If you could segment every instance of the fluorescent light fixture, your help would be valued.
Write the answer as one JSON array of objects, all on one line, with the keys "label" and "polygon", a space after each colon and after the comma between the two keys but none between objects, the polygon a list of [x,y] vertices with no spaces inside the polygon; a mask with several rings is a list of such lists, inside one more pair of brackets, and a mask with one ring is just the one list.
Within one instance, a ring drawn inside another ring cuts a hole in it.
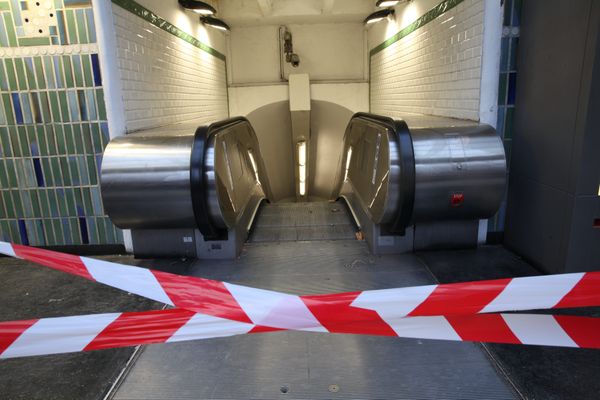
[{"label": "fluorescent light fixture", "polygon": [[217,18],[205,16],[204,16],[199,19],[204,23],[204,24],[217,29],[224,31],[229,31],[230,29],[229,25],[227,24],[223,21]]},{"label": "fluorescent light fixture", "polygon": [[370,24],[375,23],[382,20],[390,15],[394,15],[394,9],[382,9],[384,10],[377,11],[371,14],[365,18],[364,23],[366,24]]},{"label": "fluorescent light fixture", "polygon": [[300,142],[299,141],[297,146],[298,150],[298,162],[299,184],[299,192],[300,196],[304,196],[306,193],[306,169],[307,149],[305,140]]},{"label": "fluorescent light fixture", "polygon": [[598,191],[598,196],[600,196],[600,186],[599,184]]},{"label": "fluorescent light fixture", "polygon": [[352,155],[352,147],[349,147],[347,153],[346,159],[345,172],[344,181],[347,181],[348,177],[348,173]]},{"label": "fluorescent light fixture", "polygon": [[257,166],[257,165],[254,158],[253,153],[251,149],[249,149],[248,152],[249,156],[252,166],[255,175],[256,181],[260,186],[261,183],[259,177]]},{"label": "fluorescent light fixture", "polygon": [[378,0],[376,4],[376,7],[382,7],[380,8],[387,7],[392,7],[396,5],[401,1],[399,0]]},{"label": "fluorescent light fixture", "polygon": [[201,15],[213,15],[216,13],[216,9],[209,4],[205,2],[196,0],[178,0],[180,5],[186,9],[194,12]]}]

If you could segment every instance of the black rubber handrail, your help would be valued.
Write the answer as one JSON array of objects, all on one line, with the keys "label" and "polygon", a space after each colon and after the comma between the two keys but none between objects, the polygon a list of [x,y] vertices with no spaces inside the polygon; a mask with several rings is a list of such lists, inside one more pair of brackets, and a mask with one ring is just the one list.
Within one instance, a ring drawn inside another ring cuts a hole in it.
[{"label": "black rubber handrail", "polygon": [[[195,133],[194,142],[191,154],[191,161],[190,176],[192,204],[197,226],[205,240],[212,240],[223,239],[227,237],[227,230],[216,226],[209,213],[208,198],[206,191],[208,184],[205,177],[205,168],[207,145],[212,137],[225,129],[237,124],[247,124],[258,146],[258,143],[255,132],[249,121],[243,117],[234,117],[207,125],[198,127]],[[270,189],[267,176],[263,176],[264,166],[259,147],[254,154],[257,158],[256,162],[261,164],[261,168],[259,168],[260,179],[267,197],[270,197]],[[200,166],[198,169],[194,166]]]},{"label": "black rubber handrail", "polygon": [[395,141],[399,150],[400,166],[401,166],[400,177],[400,193],[396,209],[396,213],[394,220],[388,228],[391,232],[404,234],[406,228],[410,225],[412,218],[415,196],[415,164],[413,144],[410,131],[405,121],[402,120],[364,112],[360,112],[353,115],[348,125],[349,130],[354,119],[361,119],[376,124],[388,130]]}]

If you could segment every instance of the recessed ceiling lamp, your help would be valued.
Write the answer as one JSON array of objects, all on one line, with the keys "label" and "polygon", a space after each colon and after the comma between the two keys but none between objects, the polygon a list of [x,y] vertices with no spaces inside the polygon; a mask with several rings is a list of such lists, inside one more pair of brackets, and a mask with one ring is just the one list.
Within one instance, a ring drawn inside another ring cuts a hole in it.
[{"label": "recessed ceiling lamp", "polygon": [[201,22],[202,22],[207,25],[214,28],[225,31],[229,31],[230,29],[229,25],[227,24],[223,21],[217,18],[211,17],[205,16],[207,17],[202,17],[200,18]]},{"label": "recessed ceiling lamp", "polygon": [[394,14],[394,9],[385,9],[383,10],[377,11],[373,13],[366,17],[364,21],[365,24],[370,24],[375,23],[389,16]]},{"label": "recessed ceiling lamp", "polygon": [[198,14],[205,15],[213,15],[216,13],[216,9],[209,4],[205,2],[196,0],[178,0],[181,6]]},{"label": "recessed ceiling lamp", "polygon": [[388,7],[392,7],[396,5],[401,1],[399,0],[378,0],[376,3],[376,7],[382,7],[380,8]]}]

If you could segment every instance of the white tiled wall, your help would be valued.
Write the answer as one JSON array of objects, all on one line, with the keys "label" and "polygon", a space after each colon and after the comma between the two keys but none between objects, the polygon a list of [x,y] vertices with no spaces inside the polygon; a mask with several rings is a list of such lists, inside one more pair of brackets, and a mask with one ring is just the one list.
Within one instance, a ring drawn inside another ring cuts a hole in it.
[{"label": "white tiled wall", "polygon": [[371,112],[400,118],[403,113],[419,113],[475,120],[479,120],[481,68],[484,10],[483,0],[466,0],[414,32],[376,54],[371,59]]},{"label": "white tiled wall", "polygon": [[207,123],[227,118],[228,112],[225,62],[181,39],[156,27],[143,19],[113,4],[113,10],[117,41],[117,55],[121,80],[127,132],[193,120]]}]

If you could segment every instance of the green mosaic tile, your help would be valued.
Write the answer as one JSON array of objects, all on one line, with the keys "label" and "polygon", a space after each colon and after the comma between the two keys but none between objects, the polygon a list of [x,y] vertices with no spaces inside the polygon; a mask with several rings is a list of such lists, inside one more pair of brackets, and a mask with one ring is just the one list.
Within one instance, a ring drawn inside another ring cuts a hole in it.
[{"label": "green mosaic tile", "polygon": [[7,218],[15,218],[17,217],[16,213],[13,199],[11,194],[9,190],[4,190],[1,192],[5,207],[6,213]]},{"label": "green mosaic tile", "polygon": [[17,79],[14,67],[14,62],[12,58],[5,58],[4,60],[6,72],[7,74],[8,84],[9,90],[14,91],[18,90],[19,86],[18,87]]},{"label": "green mosaic tile", "polygon": [[75,15],[74,11],[67,9],[65,12],[65,20],[66,20],[68,40],[69,44],[76,44],[78,43],[76,22]]},{"label": "green mosaic tile", "polygon": [[21,46],[37,46],[50,45],[50,37],[36,37],[34,38],[18,38],[18,45]]},{"label": "green mosaic tile", "polygon": [[9,134],[12,148],[12,152],[14,157],[20,157],[23,155],[21,151],[19,136],[19,131],[17,126],[9,126]]},{"label": "green mosaic tile", "polygon": [[43,59],[44,72],[45,80],[44,80],[46,84],[49,89],[54,89],[57,87],[56,84],[54,68],[53,61],[52,57],[48,56],[44,56]]},{"label": "green mosaic tile", "polygon": [[38,191],[30,191],[29,194],[33,210],[33,216],[39,218],[44,216],[41,209]]},{"label": "green mosaic tile", "polygon": [[2,193],[2,191],[0,191],[0,219],[4,219],[7,218]]},{"label": "green mosaic tile", "polygon": [[107,120],[105,101],[104,96],[103,89],[96,89],[96,95],[98,110],[98,119],[101,120]]},{"label": "green mosaic tile", "polygon": [[63,154],[76,154],[75,143],[73,136],[73,126],[71,125],[63,125],[64,135],[64,139],[66,147],[66,152]]},{"label": "green mosaic tile", "polygon": [[98,124],[91,124],[91,128],[92,132],[91,136],[93,144],[94,154],[99,154],[103,152],[103,147],[101,137],[100,128]]},{"label": "green mosaic tile", "polygon": [[73,133],[73,140],[75,148],[75,150],[72,154],[84,154],[85,152],[84,142],[83,141],[81,125],[79,124],[74,124],[72,125]]},{"label": "green mosaic tile", "polygon": [[48,245],[52,246],[53,245],[58,245],[51,221],[46,221],[44,224],[44,234]]},{"label": "green mosaic tile", "polygon": [[42,158],[41,161],[43,174],[44,176],[45,183],[47,187],[51,187],[55,186],[54,177],[53,179],[51,163],[49,158]]},{"label": "green mosaic tile", "polygon": [[77,165],[79,168],[80,185],[89,185],[90,183],[90,174],[87,167],[87,163],[85,157],[86,156],[78,156],[76,157]]},{"label": "green mosaic tile", "polygon": [[53,59],[53,65],[54,75],[56,79],[56,87],[59,88],[65,88],[65,81],[64,68],[61,56],[54,56]]},{"label": "green mosaic tile", "polygon": [[79,223],[78,219],[69,219],[69,225],[71,236],[73,240],[73,244],[83,244],[81,238],[79,228]]},{"label": "green mosaic tile", "polygon": [[19,90],[27,90],[28,88],[27,84],[27,80],[25,72],[24,61],[20,58],[16,58],[12,60],[14,60],[14,64],[17,77],[17,81]]},{"label": "green mosaic tile", "polygon": [[73,75],[73,70],[70,56],[62,56],[62,61],[65,79],[65,84],[67,88],[71,88],[75,87],[75,85]]},{"label": "green mosaic tile", "polygon": [[9,2],[0,2],[0,11],[10,11],[10,6]]},{"label": "green mosaic tile", "polygon": [[7,127],[0,127],[0,155],[3,157],[11,157],[12,155],[12,148],[11,148],[9,132]]},{"label": "green mosaic tile", "polygon": [[100,189],[97,187],[91,187],[90,189],[90,193],[92,202],[94,209],[94,215],[98,215],[99,216],[104,215],[103,203],[102,202],[101,198]]},{"label": "green mosaic tile", "polygon": [[24,191],[20,192],[23,209],[24,215],[26,218],[30,218],[34,217],[34,213],[32,203],[30,191]]},{"label": "green mosaic tile", "polygon": [[87,156],[86,158],[87,162],[87,166],[89,175],[90,183],[92,185],[97,185],[98,183],[98,173],[94,156]]},{"label": "green mosaic tile", "polygon": [[55,155],[59,154],[58,149],[56,143],[56,135],[55,131],[60,127],[57,125],[46,125],[45,134],[48,151],[49,156],[50,155]]},{"label": "green mosaic tile", "polygon": [[65,91],[60,91],[58,92],[58,96],[60,107],[61,122],[68,122],[70,121],[69,108],[67,99],[67,95]]},{"label": "green mosaic tile", "polygon": [[81,55],[82,69],[83,70],[84,82],[85,87],[95,87],[93,77],[91,60],[90,55],[84,54],[85,55]]},{"label": "green mosaic tile", "polygon": [[81,177],[78,168],[77,158],[73,156],[71,156],[67,158],[67,163],[68,161],[71,177],[71,185],[76,186],[82,185],[81,184]]},{"label": "green mosaic tile", "polygon": [[46,92],[40,92],[39,95],[40,103],[40,107],[42,115],[42,119],[44,123],[48,123],[48,124],[52,122],[52,115],[50,110],[50,106],[48,98],[48,93]]},{"label": "green mosaic tile", "polygon": [[91,135],[91,131],[90,124],[82,124],[81,127],[82,137],[84,145],[85,154],[93,154],[94,152],[92,140]]},{"label": "green mosaic tile", "polygon": [[[29,144],[27,138],[27,134],[26,127],[24,126],[18,126],[17,129],[18,142],[19,142],[20,155],[23,156],[28,157],[26,156],[31,156]],[[15,142],[16,141],[13,141],[13,146]]]},{"label": "green mosaic tile", "polygon": [[[201,42],[192,36],[182,31],[174,25],[154,13],[133,0],[112,0],[112,3],[117,5],[143,19],[157,27],[183,40],[206,52],[223,61],[227,60],[226,59],[225,55],[221,53],[209,46]],[[463,1],[461,0],[453,0],[456,1]]]},{"label": "green mosaic tile", "polygon": [[69,169],[68,161],[66,157],[60,157],[58,158],[60,165],[60,169],[64,187],[65,186],[72,186],[72,184],[71,175]]},{"label": "green mosaic tile", "polygon": [[61,244],[65,244],[63,228],[60,220],[56,219],[53,219],[49,222],[51,222],[52,228],[53,231],[57,241]]},{"label": "green mosaic tile", "polygon": [[5,241],[10,241],[11,239],[11,234],[10,227],[8,221],[6,221],[0,220],[0,238]]},{"label": "green mosaic tile", "polygon": [[60,159],[57,157],[52,157],[50,160],[53,177],[53,178],[55,185],[53,186],[64,186],[65,184],[64,180],[62,176],[60,164]]},{"label": "green mosaic tile", "polygon": [[78,87],[84,87],[84,80],[81,61],[81,56],[79,55],[73,55],[72,58],[72,64],[75,81],[75,86]]},{"label": "green mosaic tile", "polygon": [[43,67],[43,61],[41,57],[35,57],[33,60],[35,70],[35,74],[37,79],[37,85],[39,89],[46,89],[46,85]]},{"label": "green mosaic tile", "polygon": [[2,106],[4,110],[4,114],[8,125],[13,125],[16,123],[13,112],[11,99],[9,94],[4,93],[1,95],[2,101]]},{"label": "green mosaic tile", "polygon": [[55,190],[57,202],[59,212],[59,216],[64,217],[70,216],[69,215],[69,211],[67,205],[67,201],[65,195],[65,190],[67,189],[57,189]]},{"label": "green mosaic tile", "polygon": [[7,174],[8,178],[8,187],[17,187],[18,183],[17,181],[16,172],[13,159],[5,159],[6,169]]},{"label": "green mosaic tile", "polygon": [[56,124],[55,126],[54,124],[54,133],[55,139],[57,146],[57,153],[62,155],[67,153],[66,140],[64,130],[64,126]]},{"label": "green mosaic tile", "polygon": [[38,89],[35,76],[35,68],[33,63],[33,59],[29,58],[23,59],[23,63],[28,84],[28,89],[33,90]]},{"label": "green mosaic tile", "polygon": [[72,188],[65,188],[64,190],[66,203],[66,207],[68,216],[77,216],[77,210],[75,204],[75,200],[73,190]]},{"label": "green mosaic tile", "polygon": [[1,158],[0,159],[0,188],[8,188],[9,186],[8,175],[6,169],[5,161]]},{"label": "green mosaic tile", "polygon": [[53,91],[49,91],[48,94],[51,115],[54,122],[62,122],[62,115],[59,104],[58,96],[58,92]]},{"label": "green mosaic tile", "polygon": [[14,209],[14,213],[16,218],[22,218],[24,217],[24,213],[23,204],[19,190],[11,190],[10,193],[12,198],[12,202]]},{"label": "green mosaic tile", "polygon": [[79,39],[78,43],[89,43],[88,33],[87,32],[86,24],[85,9],[79,9],[75,11],[75,16],[77,23],[77,30]]},{"label": "green mosaic tile", "polygon": [[2,15],[4,19],[4,23],[9,43],[9,47],[15,47],[18,45],[16,35],[15,29],[12,16],[11,13],[2,13]]},{"label": "green mosaic tile", "polygon": [[83,196],[83,202],[85,211],[85,215],[94,215],[94,207],[92,204],[92,196],[90,193],[90,188],[85,187],[80,189]]},{"label": "green mosaic tile", "polygon": [[35,126],[31,125],[27,125],[29,126],[26,126],[26,130],[27,140],[29,144],[30,150],[32,156],[36,156],[35,155],[31,149],[33,147],[37,147],[39,152],[39,146],[37,142],[37,138]]},{"label": "green mosaic tile", "polygon": [[8,84],[8,79],[6,73],[5,65],[2,59],[0,59],[0,90],[5,91],[7,91],[9,87]]},{"label": "green mosaic tile", "polygon": [[41,156],[45,156],[49,155],[48,147],[47,142],[45,130],[43,125],[38,125],[36,128],[35,140],[38,145],[39,155]]},{"label": "green mosaic tile", "polygon": [[106,222],[104,218],[100,217],[101,218],[97,218],[96,222],[99,234],[99,241],[102,243],[107,243],[109,242],[107,236],[107,229]]}]

